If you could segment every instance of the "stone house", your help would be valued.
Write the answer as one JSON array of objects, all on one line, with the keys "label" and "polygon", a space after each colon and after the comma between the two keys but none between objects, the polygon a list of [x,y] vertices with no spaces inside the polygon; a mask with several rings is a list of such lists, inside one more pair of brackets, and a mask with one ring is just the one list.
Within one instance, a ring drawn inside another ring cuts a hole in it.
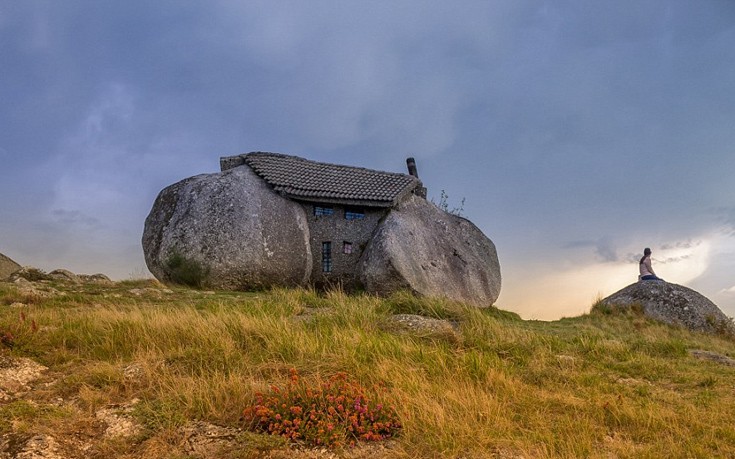
[{"label": "stone house", "polygon": [[253,152],[246,154],[220,158],[220,169],[224,171],[243,165],[248,166],[276,192],[282,196],[296,202],[304,208],[309,228],[309,241],[313,258],[310,283],[320,288],[336,285],[352,289],[360,286],[357,271],[358,262],[379,223],[389,211],[412,194],[426,199],[426,189],[419,180],[415,160],[407,158],[408,174],[387,172],[358,167],[317,162],[290,155],[265,152]]},{"label": "stone house", "polygon": [[418,177],[414,159],[408,158],[408,174],[317,162],[285,154],[254,152],[220,159],[220,172],[188,177],[166,187],[159,193],[145,222],[142,243],[147,267],[159,280],[226,290],[249,290],[275,287],[306,286],[325,288],[336,286],[383,296],[403,289],[422,296],[439,296],[483,306],[492,305],[499,295],[501,283],[500,266],[494,244],[469,220],[444,211],[426,199],[426,190]]}]

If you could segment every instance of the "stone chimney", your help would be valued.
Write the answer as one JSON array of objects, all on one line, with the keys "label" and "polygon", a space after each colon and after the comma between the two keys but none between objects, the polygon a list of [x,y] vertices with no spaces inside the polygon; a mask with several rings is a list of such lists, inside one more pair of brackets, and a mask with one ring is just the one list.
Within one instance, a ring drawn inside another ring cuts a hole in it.
[{"label": "stone chimney", "polygon": [[412,156],[406,159],[409,174],[417,178],[419,178],[418,174],[415,160]]},{"label": "stone chimney", "polygon": [[427,193],[427,189],[423,185],[419,178],[415,159],[412,157],[406,158],[406,161],[409,175],[413,176],[419,181],[419,185],[414,189],[413,193],[418,196],[426,199]]}]

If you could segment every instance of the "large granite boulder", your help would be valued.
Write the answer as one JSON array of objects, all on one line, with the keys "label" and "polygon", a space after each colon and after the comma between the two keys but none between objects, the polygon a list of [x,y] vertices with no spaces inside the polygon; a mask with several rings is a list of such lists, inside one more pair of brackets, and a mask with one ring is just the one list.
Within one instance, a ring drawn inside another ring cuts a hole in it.
[{"label": "large granite boulder", "polygon": [[387,215],[374,234],[364,253],[358,268],[360,279],[368,292],[387,294],[404,288],[422,296],[437,296],[470,303],[480,306],[492,306],[499,296],[501,284],[500,266],[494,244],[470,221],[443,211],[433,204],[415,196],[411,196],[400,204]]},{"label": "large granite boulder", "polygon": [[640,307],[645,315],[653,319],[672,325],[682,326],[694,331],[715,332],[730,334],[735,334],[735,327],[730,319],[711,301],[696,291],[683,286],[663,281],[640,281],[626,287],[602,300],[603,305],[618,308],[625,308]]},{"label": "large granite boulder", "polygon": [[264,181],[247,166],[241,166],[219,173],[199,175],[185,179],[166,188],[160,192],[146,221],[142,241],[146,263],[152,274],[160,280],[186,283],[208,288],[227,289],[243,289],[264,288],[277,285],[291,286],[307,284],[311,274],[312,260],[306,215],[301,206],[273,192]]},{"label": "large granite boulder", "polygon": [[0,253],[0,281],[3,280],[8,279],[11,274],[17,270],[21,269],[21,265],[20,265],[8,257]]}]

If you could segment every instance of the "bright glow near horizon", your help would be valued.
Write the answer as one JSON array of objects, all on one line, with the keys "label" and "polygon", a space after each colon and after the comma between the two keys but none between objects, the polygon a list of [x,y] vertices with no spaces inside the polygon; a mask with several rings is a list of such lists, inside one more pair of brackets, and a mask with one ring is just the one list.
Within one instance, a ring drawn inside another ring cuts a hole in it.
[{"label": "bright glow near horizon", "polygon": [[[557,272],[549,272],[548,267],[540,266],[530,270],[524,268],[524,273],[504,273],[504,285],[497,305],[502,309],[507,309],[518,313],[525,319],[550,320],[581,315],[588,312],[596,300],[603,298],[637,281],[638,272],[637,259],[612,262],[600,262],[580,266],[569,262]],[[669,282],[685,285],[701,276],[709,268],[712,243],[713,237],[693,243],[681,244],[669,248],[655,249],[653,255],[653,268],[659,276]]]}]

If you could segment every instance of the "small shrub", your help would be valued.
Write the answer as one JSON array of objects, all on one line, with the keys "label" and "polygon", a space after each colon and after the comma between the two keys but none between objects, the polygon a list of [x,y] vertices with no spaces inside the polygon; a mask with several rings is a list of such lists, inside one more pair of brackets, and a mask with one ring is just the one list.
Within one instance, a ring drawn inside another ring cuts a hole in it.
[{"label": "small shrub", "polygon": [[187,258],[175,251],[168,258],[165,263],[169,273],[170,278],[174,283],[186,285],[197,288],[202,288],[204,280],[208,272],[198,261]]},{"label": "small shrub", "polygon": [[610,315],[615,316],[644,315],[644,310],[643,305],[639,303],[627,304],[616,304],[612,305],[599,300],[594,303],[591,309],[591,314]]},{"label": "small shrub", "polygon": [[444,191],[446,190],[441,190],[440,198],[436,203],[432,197],[431,202],[435,205],[440,209],[446,212],[459,217],[463,216],[464,207],[465,203],[465,197],[462,198],[459,206],[450,209],[449,204],[449,195]]},{"label": "small shrub", "polygon": [[706,320],[707,324],[713,329],[715,333],[726,338],[731,339],[735,339],[735,322],[732,317],[728,317],[725,319],[719,319],[711,315],[707,315]]},{"label": "small shrub", "polygon": [[[291,370],[290,380],[284,390],[272,385],[270,396],[260,393],[256,394],[256,402],[244,410],[243,417],[251,430],[281,436],[292,441],[302,442],[314,446],[340,447],[347,444],[353,446],[358,441],[378,441],[395,436],[401,427],[394,408],[385,406],[370,399],[363,388],[344,373],[338,373],[319,386],[310,386],[300,378],[296,370]],[[377,386],[373,392],[379,391]]]}]

